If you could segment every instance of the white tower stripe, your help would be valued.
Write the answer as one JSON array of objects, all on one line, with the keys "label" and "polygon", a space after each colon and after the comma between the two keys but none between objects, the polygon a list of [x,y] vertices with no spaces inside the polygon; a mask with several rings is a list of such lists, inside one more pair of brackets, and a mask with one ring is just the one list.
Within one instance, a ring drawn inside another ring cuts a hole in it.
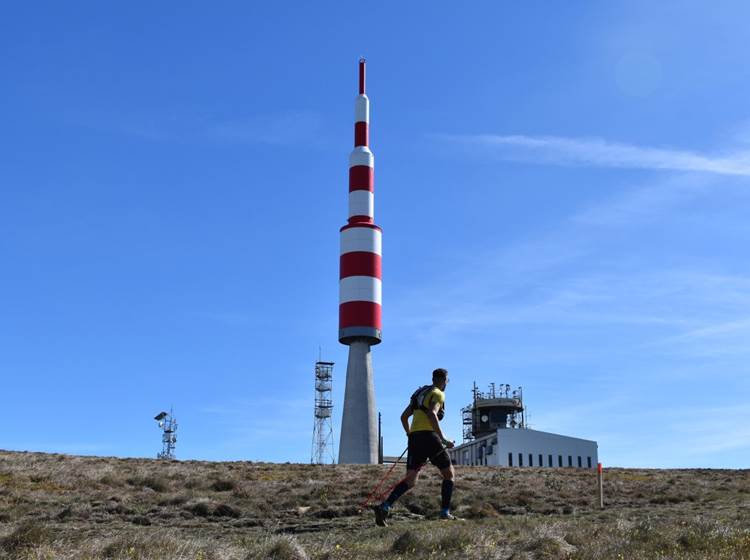
[{"label": "white tower stripe", "polygon": [[366,227],[351,227],[342,231],[340,235],[340,254],[352,252],[371,252],[382,256],[382,234],[380,230]]},{"label": "white tower stripe", "polygon": [[368,276],[352,276],[340,279],[340,293],[339,304],[355,301],[368,301],[382,305],[382,283],[380,279]]},{"label": "white tower stripe", "polygon": [[356,98],[355,103],[355,122],[365,122],[369,123],[369,100],[367,96],[362,94]]},{"label": "white tower stripe", "polygon": [[349,217],[356,216],[365,216],[374,217],[374,193],[367,190],[356,190],[349,193]]},{"label": "white tower stripe", "polygon": [[374,168],[374,156],[368,147],[364,146],[359,146],[354,148],[350,155],[349,162],[349,167],[358,166],[366,166]]}]

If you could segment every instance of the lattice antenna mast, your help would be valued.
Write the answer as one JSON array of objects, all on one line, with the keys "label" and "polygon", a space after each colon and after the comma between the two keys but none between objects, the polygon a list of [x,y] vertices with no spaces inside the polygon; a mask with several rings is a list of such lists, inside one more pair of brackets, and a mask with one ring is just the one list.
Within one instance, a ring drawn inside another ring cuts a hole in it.
[{"label": "lattice antenna mast", "polygon": [[311,463],[316,464],[334,463],[335,459],[332,417],[333,404],[332,397],[332,380],[334,363],[318,360],[315,365],[315,397],[314,424],[311,459]]},{"label": "lattice antenna mast", "polygon": [[176,458],[175,454],[177,423],[174,417],[172,407],[169,413],[163,411],[154,417],[162,431],[162,451],[157,454],[157,459],[164,459],[173,460]]}]

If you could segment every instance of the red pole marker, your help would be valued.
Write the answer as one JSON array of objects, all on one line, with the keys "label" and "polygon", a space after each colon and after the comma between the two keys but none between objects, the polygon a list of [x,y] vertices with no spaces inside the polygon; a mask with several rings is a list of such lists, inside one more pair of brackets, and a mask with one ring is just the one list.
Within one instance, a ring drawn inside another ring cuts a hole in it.
[{"label": "red pole marker", "polygon": [[[394,464],[390,468],[367,497],[360,505],[361,510],[365,508],[378,491],[394,469],[399,463],[408,450],[408,446],[402,453]],[[395,488],[395,485],[387,491],[388,492],[394,488]],[[399,483],[397,481],[396,485]]]},{"label": "red pole marker", "polygon": [[603,471],[602,464],[600,461],[597,466],[598,489],[599,499],[599,507],[604,509],[603,490]]}]

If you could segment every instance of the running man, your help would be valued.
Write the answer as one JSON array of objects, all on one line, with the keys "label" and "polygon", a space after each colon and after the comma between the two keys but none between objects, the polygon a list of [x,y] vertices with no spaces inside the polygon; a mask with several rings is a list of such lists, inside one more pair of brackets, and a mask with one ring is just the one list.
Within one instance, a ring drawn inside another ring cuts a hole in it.
[{"label": "running man", "polygon": [[[432,385],[422,387],[413,394],[408,405],[401,415],[401,421],[408,438],[407,471],[406,476],[395,488],[383,503],[374,507],[376,525],[386,526],[386,520],[393,505],[399,498],[416,484],[420,471],[428,460],[439,469],[443,478],[441,492],[441,519],[450,520],[456,519],[450,512],[450,505],[454,482],[454,470],[449,456],[445,449],[454,447],[454,443],[445,438],[438,422],[443,418],[446,386],[448,382],[448,371],[439,367],[432,372]],[[409,416],[414,416],[410,427],[408,422]]]}]

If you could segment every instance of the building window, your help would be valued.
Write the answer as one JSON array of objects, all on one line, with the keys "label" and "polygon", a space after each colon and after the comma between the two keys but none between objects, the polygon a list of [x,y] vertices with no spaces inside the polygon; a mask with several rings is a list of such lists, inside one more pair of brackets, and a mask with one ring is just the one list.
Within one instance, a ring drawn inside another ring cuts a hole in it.
[{"label": "building window", "polygon": [[558,455],[558,465],[559,467],[563,467],[563,459],[562,455]]},{"label": "building window", "polygon": [[553,467],[553,459],[551,454],[549,454],[548,457],[548,465],[550,468]]},{"label": "building window", "polygon": [[592,467],[592,463],[591,458],[589,455],[587,458],[587,465],[590,470]]},{"label": "building window", "polygon": [[533,466],[533,454],[529,453],[528,456],[529,462],[529,466]]},{"label": "building window", "polygon": [[509,452],[508,455],[508,466],[511,467],[513,466],[513,456],[512,452]]},{"label": "building window", "polygon": [[543,462],[543,458],[542,454],[539,454],[538,457],[538,466],[543,467],[544,463]]},{"label": "building window", "polygon": [[578,468],[582,468],[582,460],[581,456],[578,456],[577,459]]},{"label": "building window", "polygon": [[569,455],[568,458],[568,467],[572,467],[573,465],[572,456]]},{"label": "building window", "polygon": [[519,467],[523,467],[523,455],[522,453],[518,453],[518,457]]}]

